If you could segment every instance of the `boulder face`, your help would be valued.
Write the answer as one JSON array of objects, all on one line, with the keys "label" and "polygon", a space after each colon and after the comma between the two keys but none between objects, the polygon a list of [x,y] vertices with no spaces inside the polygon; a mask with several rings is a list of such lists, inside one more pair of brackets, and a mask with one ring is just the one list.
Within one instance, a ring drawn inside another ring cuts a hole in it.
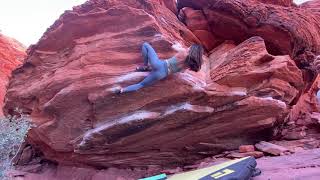
[{"label": "boulder face", "polygon": [[[320,21],[319,14],[310,8],[286,7],[263,3],[252,0],[200,0],[196,1],[188,0],[179,0],[178,3],[179,4],[178,8],[180,9],[188,7],[196,11],[202,11],[212,34],[216,39],[223,40],[232,40],[238,43],[242,42],[252,36],[260,36],[265,40],[268,52],[274,55],[284,55],[288,54],[297,62],[299,67],[308,66],[314,55],[320,53]],[[207,28],[198,27],[200,28],[197,30],[206,30]],[[190,24],[186,24],[189,28]],[[308,5],[311,7],[315,5]]]},{"label": "boulder face", "polygon": [[301,8],[304,8],[309,10],[312,11],[320,16],[320,1],[318,0],[311,0],[313,1],[308,1],[300,5]]},{"label": "boulder face", "polygon": [[[291,132],[300,132],[300,133],[305,131],[305,129],[310,129],[314,128],[317,129],[317,125],[312,121],[312,118],[314,114],[318,114],[320,108],[320,104],[318,100],[316,95],[320,88],[320,77],[319,75],[314,78],[314,79],[313,83],[310,88],[305,91],[303,91],[298,100],[292,108],[291,112],[289,117],[291,122],[283,133],[285,135]],[[310,128],[305,128],[305,127],[309,127]]]},{"label": "boulder face", "polygon": [[176,0],[162,0],[162,1],[168,9],[170,9],[173,13],[177,15],[178,13]]},{"label": "boulder face", "polygon": [[212,50],[215,47],[223,42],[215,36],[212,32],[208,22],[205,16],[201,10],[195,10],[191,8],[186,7],[182,9],[181,9],[178,16],[180,20],[181,21],[185,23],[186,25],[201,42],[205,49],[208,51]]},{"label": "boulder face", "polygon": [[268,4],[278,5],[282,6],[289,7],[293,5],[293,1],[291,0],[258,0],[256,1]]},{"label": "boulder face", "polygon": [[[186,0],[181,0],[178,5],[184,5],[183,12],[179,14],[186,26],[182,23],[163,1],[139,0],[120,1],[91,0],[66,12],[50,27],[37,44],[31,47],[23,66],[14,71],[7,94],[5,112],[11,115],[16,107],[31,115],[35,127],[29,133],[29,141],[34,148],[41,151],[45,158],[66,165],[89,165],[100,168],[114,166],[124,167],[173,166],[190,163],[208,155],[213,155],[225,150],[237,149],[240,144],[251,144],[270,138],[284,122],[292,106],[305,88],[301,71],[290,57],[295,57],[308,51],[314,53],[318,51],[318,29],[295,31],[298,25],[294,23],[290,27],[288,18],[298,16],[307,17],[302,13],[309,10],[292,9],[260,3],[256,6],[250,4],[246,1],[192,1],[188,6]],[[117,86],[126,86],[141,81],[148,73],[134,72],[136,66],[142,64],[140,50],[143,42],[149,42],[156,50],[161,59],[168,58],[174,55],[173,44],[179,44],[186,47],[193,42],[201,42],[209,52],[200,72],[196,73],[188,71],[175,74],[153,85],[131,93],[116,95],[111,92]],[[246,14],[247,10],[254,9],[251,15]],[[305,51],[297,52],[297,49],[305,47]],[[295,22],[304,22],[300,19],[291,20]],[[315,33],[313,39],[308,33]],[[270,7],[275,15],[270,15]],[[234,41],[224,41],[230,39]]]},{"label": "boulder face", "polygon": [[2,106],[3,108],[4,95],[5,97],[8,82],[11,75],[12,70],[18,66],[26,56],[25,49],[25,48],[22,44],[15,40],[4,35],[0,34],[0,84],[0,117],[4,116],[3,115]]},{"label": "boulder face", "polygon": [[[216,3],[220,3],[218,2],[222,0],[201,0],[196,1],[192,0],[177,0],[179,9],[183,7],[192,7],[196,9],[200,9],[205,7],[209,7],[210,5]],[[224,0],[223,1],[227,3],[230,2],[232,3],[232,1],[243,2],[257,5],[257,3],[262,3],[272,5],[276,5],[283,6],[287,7],[295,5],[294,4],[292,0],[241,0],[234,0],[230,1]]]},{"label": "boulder face", "polygon": [[[282,121],[303,83],[301,73],[289,56],[274,56],[267,53],[263,38],[253,37],[237,46],[232,42],[225,42],[211,52],[199,73],[186,72],[179,73],[137,92],[118,95],[112,94],[112,88],[118,85],[124,86],[140,81],[147,73],[134,72],[135,66],[141,63],[140,46],[145,41],[151,42],[161,58],[170,57],[174,52],[171,48],[173,42],[188,44],[186,37],[195,38],[168,9],[157,11],[162,5],[145,1],[144,7],[128,3],[102,4],[90,2],[63,15],[30,51],[27,59],[23,66],[14,72],[7,95],[6,112],[10,113],[14,107],[19,107],[30,114],[37,127],[30,132],[30,142],[44,153],[45,158],[64,164],[84,164],[100,167],[119,166],[124,167],[169,166],[190,162],[203,157],[203,154],[215,154],[227,149],[237,148],[240,144],[251,143],[270,137],[273,127]],[[119,26],[110,26],[116,22]]]}]

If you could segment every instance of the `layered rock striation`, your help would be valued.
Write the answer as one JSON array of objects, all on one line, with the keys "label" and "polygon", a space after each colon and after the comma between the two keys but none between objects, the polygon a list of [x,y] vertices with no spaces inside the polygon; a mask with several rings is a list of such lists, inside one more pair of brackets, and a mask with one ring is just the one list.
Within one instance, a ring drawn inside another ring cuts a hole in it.
[{"label": "layered rock striation", "polygon": [[[271,138],[287,120],[292,108],[306,88],[305,71],[298,69],[308,65],[309,57],[319,52],[319,29],[317,15],[306,8],[286,7],[253,1],[224,1],[220,0],[200,1],[179,0],[180,13],[175,14],[175,8],[170,2],[145,0],[117,1],[91,0],[66,12],[50,27],[37,44],[31,47],[23,66],[15,70],[9,86],[5,108],[6,113],[11,114],[16,106],[31,116],[36,127],[30,131],[29,140],[33,147],[42,152],[44,158],[66,165],[90,165],[96,167],[149,167],[172,166],[191,163],[195,160],[227,150],[237,149],[240,144],[251,144]],[[143,62],[140,52],[142,42],[149,42],[156,50],[161,59],[170,58],[175,52],[171,45],[177,44],[186,47],[195,42],[202,43],[206,50],[205,61],[200,72],[196,73],[189,71],[178,73],[136,92],[118,95],[111,93],[116,86],[124,86],[141,81],[147,74],[134,71],[135,67]]]},{"label": "layered rock striation", "polygon": [[[308,66],[313,59],[315,55],[320,53],[320,29],[319,14],[315,11],[316,3],[311,4],[300,7],[290,7],[276,6],[271,4],[258,2],[251,0],[234,0],[230,1],[222,0],[199,1],[185,0],[178,0],[180,10],[189,9],[186,15],[186,22],[190,22],[190,20],[196,16],[187,16],[193,12],[202,13],[203,19],[202,24],[206,24],[206,26],[198,26],[198,31],[210,29],[211,34],[217,40],[232,40],[238,43],[243,41],[253,36],[260,36],[265,40],[268,52],[274,55],[289,55],[297,62],[299,67],[303,67]],[[193,27],[195,23],[186,23],[187,27]]]}]

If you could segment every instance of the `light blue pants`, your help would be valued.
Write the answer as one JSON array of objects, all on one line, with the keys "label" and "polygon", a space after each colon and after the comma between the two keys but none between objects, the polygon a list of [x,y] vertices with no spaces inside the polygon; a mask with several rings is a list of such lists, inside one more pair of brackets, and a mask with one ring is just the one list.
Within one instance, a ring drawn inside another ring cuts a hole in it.
[{"label": "light blue pants", "polygon": [[320,90],[318,90],[316,94],[316,98],[319,105],[320,103]]},{"label": "light blue pants", "polygon": [[141,88],[152,84],[157,81],[166,77],[168,72],[167,71],[167,66],[165,62],[159,59],[155,51],[150,44],[145,42],[142,46],[142,54],[144,61],[144,65],[146,65],[150,64],[152,70],[144,80],[136,84],[128,86],[123,89],[123,92],[127,92],[136,91]]}]

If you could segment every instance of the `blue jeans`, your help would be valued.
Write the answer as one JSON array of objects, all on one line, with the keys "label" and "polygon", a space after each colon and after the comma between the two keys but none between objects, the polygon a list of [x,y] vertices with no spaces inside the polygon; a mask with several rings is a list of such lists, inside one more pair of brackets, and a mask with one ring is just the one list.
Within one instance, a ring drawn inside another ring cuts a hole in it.
[{"label": "blue jeans", "polygon": [[159,59],[155,51],[150,44],[145,42],[142,46],[142,54],[144,61],[144,65],[146,65],[150,64],[152,70],[148,76],[142,81],[136,84],[128,86],[123,89],[123,92],[127,92],[136,91],[141,88],[153,84],[153,83],[166,77],[168,72],[167,71],[167,66],[165,62]]}]

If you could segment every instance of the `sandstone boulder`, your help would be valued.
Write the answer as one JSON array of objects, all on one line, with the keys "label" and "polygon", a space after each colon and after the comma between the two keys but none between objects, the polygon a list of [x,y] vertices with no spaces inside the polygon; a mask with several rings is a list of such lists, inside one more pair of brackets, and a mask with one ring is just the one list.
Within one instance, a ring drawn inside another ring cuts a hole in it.
[{"label": "sandstone boulder", "polygon": [[239,152],[242,153],[249,152],[253,152],[255,149],[253,145],[243,145],[239,146]]},{"label": "sandstone boulder", "polygon": [[280,155],[285,155],[283,154],[289,152],[289,149],[286,148],[278,145],[263,141],[262,141],[258,143],[254,146],[259,150],[273,155],[279,156]]},{"label": "sandstone boulder", "polygon": [[226,156],[228,158],[242,158],[246,157],[251,156],[257,159],[258,158],[260,158],[264,156],[264,153],[259,151],[252,151],[248,152],[233,152],[231,153]]},{"label": "sandstone boulder", "polygon": [[301,126],[309,126],[313,124],[312,118],[312,114],[315,112],[319,112],[320,106],[319,102],[317,100],[316,94],[317,92],[320,88],[320,77],[319,75],[313,78],[312,77],[313,81],[309,80],[314,83],[309,83],[312,85],[307,85],[305,89],[302,92],[302,93],[297,101],[293,106],[289,116],[289,123],[288,125],[290,129],[295,128]]},{"label": "sandstone boulder", "polygon": [[176,0],[162,0],[166,7],[172,11],[173,13],[177,15],[178,13]]},{"label": "sandstone boulder", "polygon": [[310,0],[312,1],[308,1],[300,5],[300,7],[305,8],[312,11],[317,14],[320,15],[320,1],[318,0]]},{"label": "sandstone boulder", "polygon": [[16,68],[22,61],[25,57],[26,55],[25,50],[26,50],[24,46],[22,44],[15,40],[9,37],[0,34],[0,117],[4,115],[2,109],[3,105],[4,97],[5,96],[8,82],[11,75],[12,70]]},{"label": "sandstone boulder", "polygon": [[320,113],[315,113],[317,112],[311,114],[311,119],[314,124],[319,125],[320,125]]},{"label": "sandstone boulder", "polygon": [[[208,152],[215,154],[230,149],[237,149],[240,144],[252,144],[271,136],[273,128],[282,123],[289,111],[290,105],[297,96],[303,84],[301,72],[289,56],[275,56],[268,53],[263,38],[253,37],[237,45],[229,40],[210,52],[200,72],[194,73],[188,71],[176,74],[151,86],[132,93],[116,95],[111,90],[118,85],[125,86],[140,81],[147,73],[134,72],[135,67],[141,63],[140,46],[145,41],[151,42],[161,58],[167,58],[174,54],[171,45],[178,42],[185,46],[198,40],[177,18],[170,10],[153,1],[96,1],[92,0],[65,13],[48,30],[37,44],[30,49],[28,56],[22,67],[14,71],[7,95],[7,101],[5,107],[6,113],[11,113],[15,107],[22,108],[24,112],[30,114],[36,126],[29,134],[29,142],[44,154],[44,158],[68,165],[89,165],[97,167],[108,167],[112,166],[127,167],[172,166],[190,163],[203,157],[199,152]],[[206,147],[202,144],[213,144]]]},{"label": "sandstone boulder", "polygon": [[[195,1],[191,0],[179,0],[179,10],[186,7],[194,9],[194,11],[201,11],[206,19],[212,34],[216,39],[228,40],[232,40],[239,43],[253,36],[260,36],[265,40],[268,52],[274,55],[284,55],[288,54],[297,62],[299,67],[304,67],[309,65],[312,61],[315,55],[320,53],[320,21],[319,14],[310,8],[285,7],[272,5],[251,0],[199,0]],[[203,28],[200,30],[205,30],[208,28]],[[185,21],[188,22],[188,17]]]},{"label": "sandstone boulder", "polygon": [[[90,94],[98,93],[111,87],[116,83],[124,84],[137,81],[128,77],[128,74],[120,75],[115,80],[111,79],[99,80],[100,84],[96,84],[96,79],[86,81],[85,86],[76,83],[63,88],[51,99],[40,107],[44,111],[40,112],[33,110],[31,114],[38,126],[32,133],[32,139],[44,152],[47,158],[66,163],[76,162],[102,166],[120,165],[143,166],[147,164],[167,165],[169,163],[186,162],[199,158],[196,154],[200,150],[197,143],[202,142],[209,142],[218,145],[214,149],[217,153],[226,148],[224,144],[229,144],[238,147],[237,141],[241,144],[256,140],[276,123],[281,122],[281,118],[287,111],[288,105],[294,97],[301,82],[301,75],[288,56],[273,57],[267,54],[262,38],[255,37],[234,48],[228,49],[219,49],[211,54],[218,54],[219,50],[225,52],[216,57],[218,61],[208,63],[202,73],[207,69],[207,76],[194,75],[187,73],[179,74],[153,86],[143,89],[139,92],[117,96],[107,93],[99,99],[90,100]],[[243,60],[252,71],[248,71],[236,65],[241,61],[238,53],[248,54],[247,58]],[[254,76],[259,77],[259,81],[267,81],[261,85],[248,84]],[[217,79],[211,78],[210,73],[222,72],[224,68],[226,75],[213,76]],[[239,74],[242,78],[242,82],[233,78],[232,74]],[[249,49],[260,50],[260,53],[252,54]],[[283,78],[287,79],[292,85],[283,82]],[[162,89],[167,87],[176,87],[166,91]],[[265,77],[265,73],[273,74]],[[91,88],[86,86],[92,82]],[[11,100],[11,106],[16,102]],[[127,73],[132,74],[127,68]],[[244,137],[238,137],[239,133]],[[49,120],[50,116],[55,118]]]},{"label": "sandstone boulder", "polygon": [[256,1],[261,2],[263,3],[277,5],[284,6],[288,7],[293,5],[293,1],[291,0],[258,0]]},{"label": "sandstone boulder", "polygon": [[211,29],[207,20],[205,16],[201,10],[194,10],[191,8],[186,7],[182,9],[181,9],[179,13],[179,17],[180,21],[184,22],[187,26],[193,33],[201,42],[205,49],[209,51],[223,42],[223,41],[217,38],[211,31]]}]

